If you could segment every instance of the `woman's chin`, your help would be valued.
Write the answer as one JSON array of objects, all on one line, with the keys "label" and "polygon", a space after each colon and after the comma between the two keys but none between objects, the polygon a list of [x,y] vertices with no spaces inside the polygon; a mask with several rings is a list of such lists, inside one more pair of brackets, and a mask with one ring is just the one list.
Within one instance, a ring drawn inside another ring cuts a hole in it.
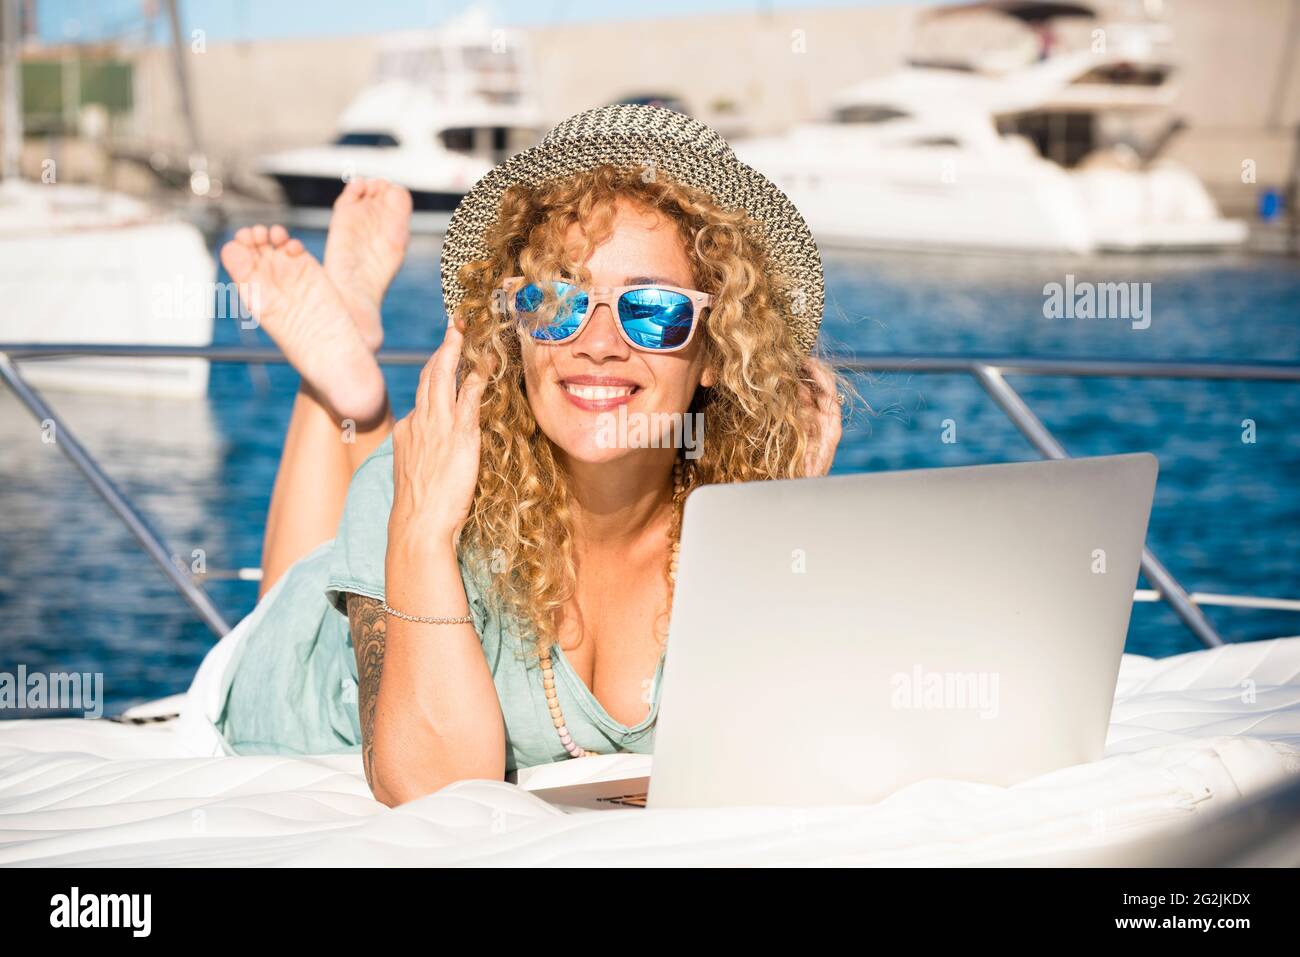
[{"label": "woman's chin", "polygon": [[622,459],[636,450],[613,446],[605,442],[597,435],[586,434],[565,436],[560,439],[552,438],[558,448],[572,461],[591,465],[604,464]]},{"label": "woman's chin", "polygon": [[616,461],[636,451],[619,441],[617,433],[607,428],[603,428],[595,422],[582,422],[548,423],[543,421],[538,423],[550,441],[571,461],[589,464],[601,464]]}]

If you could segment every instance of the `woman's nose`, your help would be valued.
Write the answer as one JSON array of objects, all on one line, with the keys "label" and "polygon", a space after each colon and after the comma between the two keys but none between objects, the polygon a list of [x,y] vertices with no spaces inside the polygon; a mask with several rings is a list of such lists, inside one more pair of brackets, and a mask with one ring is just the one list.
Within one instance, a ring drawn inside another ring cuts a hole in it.
[{"label": "woman's nose", "polygon": [[599,303],[581,333],[574,342],[574,352],[583,355],[594,361],[599,361],[626,356],[630,348],[618,332],[616,318],[608,303]]}]

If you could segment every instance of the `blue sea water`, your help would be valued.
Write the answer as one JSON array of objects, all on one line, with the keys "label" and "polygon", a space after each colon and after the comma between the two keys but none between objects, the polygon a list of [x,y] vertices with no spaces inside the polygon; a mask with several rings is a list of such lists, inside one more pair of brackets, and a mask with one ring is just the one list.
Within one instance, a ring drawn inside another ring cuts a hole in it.
[{"label": "blue sea water", "polygon": [[[828,304],[822,339],[833,352],[1026,355],[1030,356],[1300,361],[1300,264],[1283,259],[1213,256],[1074,259],[830,252],[826,257]],[[1148,543],[1187,588],[1199,591],[1300,598],[1300,385],[1174,380],[1019,378],[1009,379],[1073,455],[1151,451],[1162,465]],[[127,533],[12,397],[0,389],[0,617],[0,671],[103,671],[108,710],[183,690],[213,639]],[[208,399],[191,402],[49,394],[66,421],[186,562],[200,550],[209,570],[258,565],[263,521],[298,378],[288,367],[213,366]],[[834,468],[849,472],[1035,459],[1034,451],[968,376],[919,374],[902,369],[856,379],[869,408],[854,411]],[[434,348],[444,324],[437,278],[437,243],[417,238],[384,306],[388,346]],[[1150,283],[1150,327],[1138,330],[1124,319],[1047,319],[1043,314],[1045,283],[1064,283],[1068,274],[1082,281]],[[1158,657],[1196,649],[1198,644],[1163,605],[1137,604],[1126,650]],[[1234,642],[1300,633],[1300,614],[1209,607],[1207,615]],[[232,623],[254,606],[256,584],[213,580],[208,590]],[[392,368],[385,371],[398,414],[409,410],[418,369]],[[223,320],[216,333],[217,343],[267,340]],[[319,257],[324,233],[304,232],[301,237]],[[1256,442],[1242,442],[1243,419],[1256,422]],[[944,420],[955,422],[957,442],[943,442]]]}]

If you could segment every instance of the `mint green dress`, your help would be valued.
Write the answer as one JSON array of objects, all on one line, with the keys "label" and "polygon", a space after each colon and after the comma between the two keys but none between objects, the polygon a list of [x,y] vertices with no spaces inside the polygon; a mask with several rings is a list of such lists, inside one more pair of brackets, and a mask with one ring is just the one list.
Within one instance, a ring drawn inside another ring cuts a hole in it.
[{"label": "mint green dress", "polygon": [[[345,617],[348,592],[383,600],[387,525],[393,497],[393,459],[391,436],[365,460],[352,478],[337,536],[294,564],[251,614],[260,614],[223,674],[222,706],[215,724],[232,751],[238,754],[327,754],[360,751],[356,657]],[[461,553],[459,562],[470,610],[499,699],[506,729],[506,771],[567,759],[548,710],[531,629],[518,628],[510,616],[492,614],[484,599],[486,571]],[[552,651],[558,699],[573,739],[583,748],[601,753],[620,751],[651,753],[664,660],[662,655],[654,678],[650,711],[637,725],[627,726],[612,718],[574,671],[558,645]]]}]

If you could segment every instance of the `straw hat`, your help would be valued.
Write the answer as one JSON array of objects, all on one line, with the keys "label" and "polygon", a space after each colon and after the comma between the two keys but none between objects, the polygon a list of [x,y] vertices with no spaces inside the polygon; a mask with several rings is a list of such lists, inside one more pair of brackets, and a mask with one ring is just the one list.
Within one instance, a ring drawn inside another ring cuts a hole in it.
[{"label": "straw hat", "polygon": [[675,111],[647,105],[615,105],[583,111],[558,124],[536,145],[517,154],[484,175],[461,200],[451,217],[442,248],[441,275],[446,312],[450,317],[467,293],[456,277],[463,264],[490,256],[483,236],[497,216],[505,189],[517,183],[532,187],[606,164],[628,169],[661,171],[672,180],[700,189],[726,210],[744,210],[754,222],[753,237],[766,249],[785,292],[783,310],[795,338],[805,354],[811,352],[823,312],[824,282],[820,253],[802,216],[782,191],[761,174],[737,160],[728,144],[711,127]]}]

